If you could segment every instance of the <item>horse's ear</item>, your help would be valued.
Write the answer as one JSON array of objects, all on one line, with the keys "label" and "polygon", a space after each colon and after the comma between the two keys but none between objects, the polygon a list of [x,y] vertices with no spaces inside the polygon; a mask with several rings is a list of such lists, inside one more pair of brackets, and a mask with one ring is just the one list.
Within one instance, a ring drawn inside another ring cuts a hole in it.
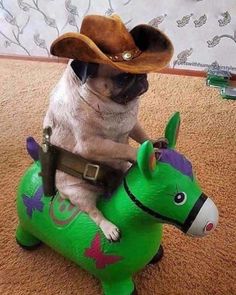
[{"label": "horse's ear", "polygon": [[180,125],[180,114],[181,113],[177,112],[172,115],[172,116],[169,120],[166,126],[165,131],[165,138],[167,138],[168,142],[168,148],[175,148],[178,136]]},{"label": "horse's ear", "polygon": [[152,144],[151,141],[145,141],[139,148],[137,156],[137,161],[139,169],[142,171],[143,175],[147,178],[151,178],[154,170],[155,170],[156,166],[156,159],[154,149]]}]

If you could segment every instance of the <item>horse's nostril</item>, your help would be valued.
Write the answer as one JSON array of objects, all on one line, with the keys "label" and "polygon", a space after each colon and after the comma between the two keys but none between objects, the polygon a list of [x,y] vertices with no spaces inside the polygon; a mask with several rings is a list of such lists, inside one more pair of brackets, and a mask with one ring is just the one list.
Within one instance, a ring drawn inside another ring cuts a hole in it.
[{"label": "horse's nostril", "polygon": [[209,232],[210,231],[214,228],[214,224],[212,222],[208,222],[205,227],[204,230],[205,232]]},{"label": "horse's nostril", "polygon": [[216,206],[213,201],[209,198],[207,198],[202,206],[199,211],[195,219],[188,230],[187,233],[188,234],[196,236],[204,236],[212,233],[213,231],[216,227],[218,223],[219,214]]}]

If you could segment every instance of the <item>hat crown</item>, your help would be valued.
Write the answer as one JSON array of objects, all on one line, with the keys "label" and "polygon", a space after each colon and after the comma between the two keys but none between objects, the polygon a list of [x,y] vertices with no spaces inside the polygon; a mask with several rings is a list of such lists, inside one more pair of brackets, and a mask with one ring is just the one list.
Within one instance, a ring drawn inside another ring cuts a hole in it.
[{"label": "hat crown", "polygon": [[90,15],[85,17],[81,25],[80,33],[76,32],[69,32],[62,35],[53,41],[50,50],[52,55],[60,57],[65,57],[78,60],[89,63],[106,64],[125,72],[130,73],[142,73],[157,72],[168,64],[173,54],[173,45],[167,36],[157,29],[149,25],[143,24],[137,25],[129,32],[122,21],[116,14],[109,17],[96,15]]},{"label": "hat crown", "polygon": [[84,19],[81,25],[80,33],[90,38],[99,48],[101,50],[106,54],[114,54],[136,49],[137,48],[131,34],[128,31],[119,16],[113,15],[109,17],[105,16],[93,15],[87,15]]}]

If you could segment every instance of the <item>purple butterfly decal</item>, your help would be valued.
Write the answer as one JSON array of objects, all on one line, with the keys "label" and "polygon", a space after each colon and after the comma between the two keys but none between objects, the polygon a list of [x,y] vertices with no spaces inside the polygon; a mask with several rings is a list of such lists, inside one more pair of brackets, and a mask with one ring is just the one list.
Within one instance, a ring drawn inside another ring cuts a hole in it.
[{"label": "purple butterfly decal", "polygon": [[39,187],[39,188],[36,192],[33,197],[28,197],[27,195],[23,195],[23,202],[27,210],[27,214],[28,214],[31,219],[32,217],[33,211],[36,210],[40,211],[41,213],[43,210],[44,205],[42,201],[41,201],[43,194],[43,187]]}]

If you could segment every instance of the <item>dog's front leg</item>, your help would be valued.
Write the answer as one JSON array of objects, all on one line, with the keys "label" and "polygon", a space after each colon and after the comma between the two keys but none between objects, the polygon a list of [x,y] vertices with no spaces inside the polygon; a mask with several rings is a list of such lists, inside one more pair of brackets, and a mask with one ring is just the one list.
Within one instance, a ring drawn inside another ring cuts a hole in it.
[{"label": "dog's front leg", "polygon": [[100,194],[99,190],[96,191],[95,186],[90,190],[88,185],[86,188],[86,184],[82,184],[82,186],[76,183],[71,183],[73,184],[69,185],[63,186],[65,185],[59,183],[58,188],[63,199],[68,199],[76,206],[82,211],[88,214],[93,221],[100,227],[105,236],[110,242],[114,242],[119,241],[120,237],[120,232],[118,227],[107,219],[104,216],[100,210],[96,206],[96,202]]},{"label": "dog's front leg", "polygon": [[147,133],[145,131],[142,127],[140,123],[138,122],[137,122],[133,129],[131,131],[129,136],[134,140],[139,143],[141,144],[147,140],[151,140]]},{"label": "dog's front leg", "polygon": [[168,143],[167,139],[163,137],[161,137],[157,139],[151,139],[142,127],[138,121],[135,126],[130,133],[130,138],[131,138],[137,142],[141,144],[147,140],[151,141],[154,146],[154,148],[160,148],[158,149],[165,148],[166,148]]},{"label": "dog's front leg", "polygon": [[101,211],[99,210],[94,206],[94,207],[89,208],[89,210],[87,210],[87,213],[94,222],[100,227],[108,241],[112,242],[116,242],[120,240],[120,231],[116,225],[115,225],[105,218]]}]

